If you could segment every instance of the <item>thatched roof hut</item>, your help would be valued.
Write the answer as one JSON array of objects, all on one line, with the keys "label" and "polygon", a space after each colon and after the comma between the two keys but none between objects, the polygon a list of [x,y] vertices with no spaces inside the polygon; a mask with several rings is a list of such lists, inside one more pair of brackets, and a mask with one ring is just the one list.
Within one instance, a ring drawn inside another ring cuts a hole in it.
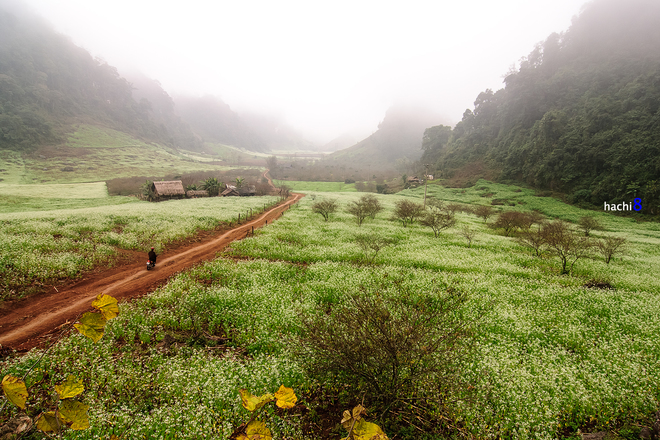
[{"label": "thatched roof hut", "polygon": [[176,181],[157,181],[153,182],[152,189],[156,197],[161,198],[178,197],[182,197],[186,195],[181,179]]},{"label": "thatched roof hut", "polygon": [[207,190],[191,190],[186,192],[186,196],[190,198],[201,197],[209,197],[209,194]]},{"label": "thatched roof hut", "polygon": [[238,191],[235,187],[231,186],[228,186],[221,194],[221,196],[225,197],[226,196],[239,196],[239,192]]}]

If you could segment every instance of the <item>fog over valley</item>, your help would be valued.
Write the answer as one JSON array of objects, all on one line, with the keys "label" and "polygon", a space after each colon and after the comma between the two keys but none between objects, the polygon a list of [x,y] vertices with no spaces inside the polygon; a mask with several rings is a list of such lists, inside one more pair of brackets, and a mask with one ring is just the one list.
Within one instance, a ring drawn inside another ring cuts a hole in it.
[{"label": "fog over valley", "polygon": [[[136,71],[160,82],[168,95],[200,97],[211,95],[219,98],[240,114],[248,112],[268,115],[292,127],[318,146],[348,134],[357,141],[374,132],[390,106],[398,104],[427,109],[438,115],[438,123],[455,124],[482,90],[503,88],[502,78],[520,59],[551,33],[566,30],[584,2],[580,0],[541,1],[511,0],[496,2],[439,2],[423,1],[399,3],[333,1],[320,3],[297,1],[208,2],[204,1],[172,2],[143,1],[25,0],[27,4],[75,43],[118,69],[122,76]],[[4,0],[4,4],[16,4],[16,0]]]}]

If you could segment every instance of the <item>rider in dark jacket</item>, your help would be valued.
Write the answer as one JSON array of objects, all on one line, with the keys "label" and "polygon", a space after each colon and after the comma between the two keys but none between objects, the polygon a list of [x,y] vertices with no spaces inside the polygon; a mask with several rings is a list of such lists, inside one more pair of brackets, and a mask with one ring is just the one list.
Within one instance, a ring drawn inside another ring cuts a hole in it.
[{"label": "rider in dark jacket", "polygon": [[148,254],[149,261],[153,262],[155,265],[157,256],[154,250],[154,247],[152,247]]}]

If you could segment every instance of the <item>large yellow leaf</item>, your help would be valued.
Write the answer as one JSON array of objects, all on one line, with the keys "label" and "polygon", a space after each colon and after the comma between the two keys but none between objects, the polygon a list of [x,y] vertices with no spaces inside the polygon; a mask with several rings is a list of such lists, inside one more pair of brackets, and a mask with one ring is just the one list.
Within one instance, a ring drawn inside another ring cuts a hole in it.
[{"label": "large yellow leaf", "polygon": [[118,316],[119,311],[117,301],[114,297],[107,295],[103,294],[99,294],[96,298],[96,300],[92,302],[92,306],[97,309],[102,313],[106,320],[110,320]]},{"label": "large yellow leaf", "polygon": [[25,409],[25,403],[28,396],[28,392],[25,384],[22,379],[7,374],[2,381],[2,388],[8,400],[21,409]]},{"label": "large yellow leaf", "polygon": [[84,391],[84,386],[82,380],[77,380],[73,375],[69,375],[67,379],[61,384],[54,387],[60,399],[65,399],[74,397],[78,395]]},{"label": "large yellow leaf", "polygon": [[87,412],[89,408],[89,406],[74,400],[64,400],[60,406],[59,411],[60,418],[74,430],[81,430],[89,428],[89,420]]},{"label": "large yellow leaf", "polygon": [[276,399],[276,405],[281,408],[286,409],[293,408],[298,400],[292,388],[288,388],[283,385],[281,385],[278,391],[273,395]]},{"label": "large yellow leaf", "polygon": [[53,411],[42,413],[39,417],[37,421],[37,429],[38,429],[44,432],[54,432],[58,431],[60,425],[59,425],[54,412]]},{"label": "large yellow leaf", "polygon": [[353,429],[353,436],[354,440],[388,440],[387,435],[383,432],[379,426],[373,423],[365,421],[364,419],[360,419],[355,425]]},{"label": "large yellow leaf", "polygon": [[99,313],[86,312],[82,317],[79,324],[73,324],[79,331],[79,332],[88,337],[96,343],[100,340],[103,335],[105,326],[108,320]]},{"label": "large yellow leaf", "polygon": [[274,399],[274,397],[272,394],[268,393],[261,396],[255,396],[250,393],[247,389],[241,389],[239,391],[242,400],[242,404],[247,410],[251,411],[255,411]]},{"label": "large yellow leaf", "polygon": [[246,428],[246,434],[240,433],[236,440],[272,440],[272,436],[271,431],[267,428],[263,422],[257,420],[250,422]]}]

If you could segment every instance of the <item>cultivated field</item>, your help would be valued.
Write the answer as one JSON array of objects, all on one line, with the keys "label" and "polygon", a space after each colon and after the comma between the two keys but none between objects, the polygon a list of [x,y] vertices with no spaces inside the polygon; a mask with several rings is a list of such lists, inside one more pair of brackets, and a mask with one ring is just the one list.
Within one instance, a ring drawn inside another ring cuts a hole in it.
[{"label": "cultivated field", "polygon": [[[0,214],[0,299],[16,298],[30,292],[31,288],[69,278],[77,278],[85,271],[101,264],[113,265],[120,249],[147,251],[152,245],[159,254],[172,242],[191,236],[201,230],[210,230],[228,223],[237,221],[238,215],[256,214],[277,201],[278,197],[224,198],[206,198],[169,201],[158,203],[140,202],[132,197],[98,198],[106,203],[124,200],[129,203],[118,205],[105,204],[99,207]],[[81,204],[88,199],[73,199]]]},{"label": "cultivated field", "polygon": [[[597,237],[616,235],[628,239],[628,251],[607,264],[598,256],[577,261],[572,275],[559,275],[559,260],[546,254],[542,259],[471,214],[457,213],[458,224],[435,238],[431,230],[416,223],[407,227],[389,219],[398,200],[422,201],[423,187],[392,196],[377,196],[386,209],[359,227],[343,207],[360,197],[361,193],[325,193],[305,198],[276,222],[247,239],[234,243],[224,257],[182,274],[145,299],[121,306],[120,316],[109,323],[107,332],[97,345],[77,333],[64,339],[47,353],[30,382],[35,385],[28,412],[46,408],[45,394],[72,373],[87,385],[81,399],[90,405],[91,429],[67,432],[66,438],[93,439],[122,434],[128,438],[225,438],[251,415],[242,408],[237,389],[246,388],[255,394],[272,392],[282,384],[294,389],[309,412],[300,408],[291,415],[268,409],[262,417],[277,438],[319,438],[322,427],[341,421],[341,411],[361,401],[364,391],[349,385],[345,376],[319,383],[306,369],[311,360],[294,353],[299,335],[303,334],[302,317],[323,316],[354,293],[369,292],[393,301],[403,290],[420,302],[449,290],[467,293],[467,301],[457,314],[472,326],[472,337],[459,342],[470,354],[459,362],[457,385],[434,416],[442,415],[456,438],[550,439],[579,437],[578,432],[608,431],[616,438],[637,438],[641,425],[652,425],[660,397],[660,228],[657,224],[583,211],[519,188],[480,182],[470,189],[447,189],[431,184],[428,192],[440,199],[466,204],[489,204],[497,198],[501,208],[526,211],[536,208],[548,216],[574,221],[586,214],[594,214],[606,230],[591,232]],[[369,413],[393,438],[425,438],[411,420]],[[143,235],[111,232],[127,214],[114,212],[101,222],[104,240],[126,234],[126,246],[144,246]],[[357,233],[390,240],[369,265],[363,249],[355,243]],[[20,358],[7,358],[1,371],[21,375],[43,354],[39,350]],[[343,208],[326,222],[311,210],[312,204],[324,198],[336,198]],[[32,220],[16,218],[15,231],[40,231],[56,220],[52,212]],[[162,216],[162,224],[189,231],[187,216],[169,208]],[[471,245],[458,232],[466,225],[478,232]],[[329,438],[345,437],[346,431],[339,427],[324,431]],[[71,235],[79,237],[84,222],[71,226]],[[128,204],[111,210],[136,208]],[[585,287],[599,283],[610,288]]]}]

